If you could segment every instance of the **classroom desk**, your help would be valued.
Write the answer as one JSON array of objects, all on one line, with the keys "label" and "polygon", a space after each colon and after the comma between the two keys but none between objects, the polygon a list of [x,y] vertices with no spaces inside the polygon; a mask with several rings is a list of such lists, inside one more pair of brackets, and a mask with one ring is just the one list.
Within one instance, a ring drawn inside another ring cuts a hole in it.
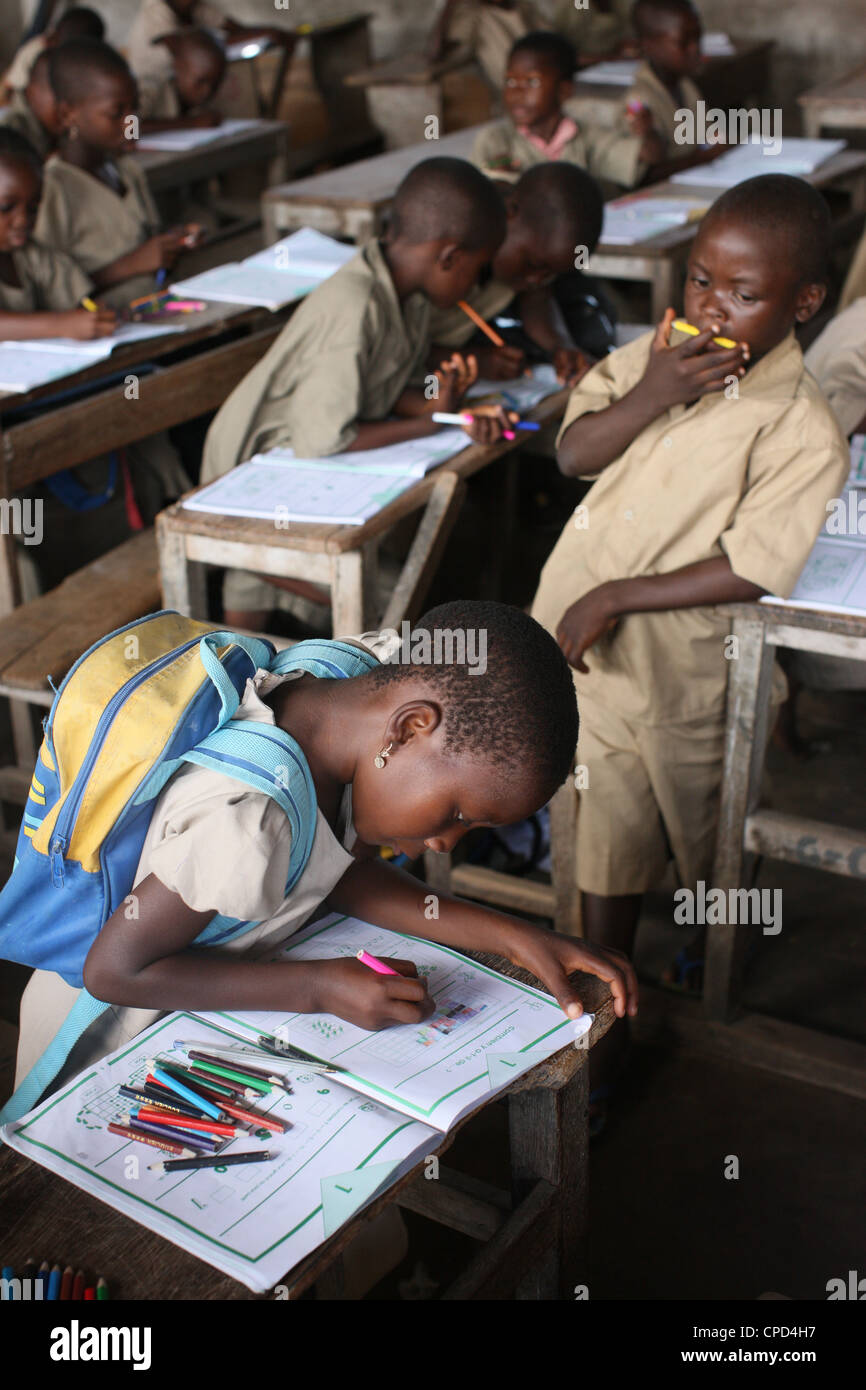
[{"label": "classroom desk", "polygon": [[452,73],[475,71],[475,60],[465,53],[457,52],[432,61],[422,52],[399,55],[351,73],[344,79],[348,87],[361,89],[366,93],[374,123],[383,132],[388,150],[402,148],[413,142],[425,129],[425,123],[433,116],[441,124],[444,118],[443,78]]},{"label": "classroom desk", "polygon": [[[726,109],[752,106],[766,101],[770,79],[770,60],[774,42],[769,40],[754,42],[732,39],[736,53],[706,57],[704,68],[696,80],[707,106]],[[574,83],[574,97],[579,98],[590,98],[618,110],[623,104],[627,88],[621,84],[588,81],[592,68],[583,69],[584,77]]]},{"label": "classroom desk", "polygon": [[332,236],[360,242],[380,233],[384,217],[402,180],[413,166],[425,158],[446,156],[468,158],[479,126],[474,126],[435,140],[426,140],[330,171],[268,189],[263,196],[262,211],[266,243],[270,243],[291,232],[307,225]]},{"label": "classroom desk", "polygon": [[[724,612],[732,617],[732,634],[738,641],[738,659],[729,663],[726,732],[719,829],[712,885],[727,891],[750,886],[756,855],[866,881],[866,832],[760,807],[766,747],[770,730],[770,695],[776,647],[782,647],[863,661],[866,657],[866,617],[798,609],[763,603],[724,605]],[[756,1014],[737,1017],[746,950],[757,926],[710,925],[707,930],[704,981],[704,1018],[712,1039],[727,1056],[855,1095],[866,1097],[866,1046]]]},{"label": "classroom desk", "polygon": [[149,187],[154,194],[185,187],[226,173],[234,169],[271,161],[282,167],[288,148],[288,127],[284,121],[258,120],[254,127],[209,141],[195,149],[179,152],[138,149],[134,153],[146,175]]},{"label": "classroom desk", "polygon": [[[361,525],[292,522],[280,530],[269,520],[212,514],[188,509],[180,501],[159,514],[156,522],[164,605],[188,616],[206,617],[205,564],[237,568],[260,574],[299,579],[330,586],[334,633],[360,633],[376,626],[393,627],[412,611],[427,587],[462,500],[466,478],[518,449],[526,440],[519,432],[516,439],[487,447],[473,444],[434,470]],[[384,617],[373,610],[377,551],[382,537],[399,521],[424,507],[425,512]],[[561,417],[569,392],[564,388],[542,401],[525,417],[544,423]]]},{"label": "classroom desk", "polygon": [[[693,240],[700,224],[696,221],[672,229],[647,241],[630,245],[607,245],[602,241],[590,259],[589,270],[591,274],[612,278],[648,282],[651,288],[651,316],[654,322],[661,318],[667,306],[679,302],[682,272]],[[847,202],[847,212],[859,216],[866,208],[866,151],[842,150],[806,178],[814,187],[826,192],[845,194]],[[631,202],[648,196],[702,200],[711,205],[723,190],[709,185],[688,185],[665,181],[641,189],[628,196]],[[846,225],[846,219],[839,219],[839,231]],[[772,159],[767,160],[767,172],[772,172]]]},{"label": "classroom desk", "polygon": [[[442,1296],[447,1300],[485,1299],[572,1300],[575,1283],[584,1282],[588,1163],[588,1054],[613,1023],[613,1003],[606,986],[593,976],[576,976],[585,1009],[596,1017],[582,1047],[568,1046],[524,1076],[504,1093],[508,1105],[511,1193],[440,1164],[438,1181],[426,1180],[424,1159],[281,1280],[291,1301],[315,1285],[317,1298],[342,1299],[342,1251],[362,1228],[393,1202],[481,1241],[479,1251]],[[0,1224],[3,1262],[19,1269],[32,1257],[69,1262],[107,1280],[112,1300],[214,1300],[266,1298],[258,1295],[83,1192],[76,1190],[9,1148],[0,1151]],[[495,956],[475,957],[514,979],[537,985],[535,978]],[[435,1151],[441,1157],[459,1133],[484,1107],[483,1103],[442,1139]]]},{"label": "classroom desk", "polygon": [[801,109],[805,136],[819,138],[825,126],[836,130],[854,129],[861,130],[866,129],[866,63],[842,77],[826,82],[799,94],[797,99]]},{"label": "classroom desk", "polygon": [[[0,496],[10,498],[62,467],[71,467],[217,408],[234,386],[267,349],[295,305],[273,315],[265,309],[214,303],[196,317],[197,323],[182,332],[126,346],[86,370],[23,393],[6,393],[0,400]],[[20,598],[14,537],[0,532],[0,617],[15,608]],[[105,387],[79,399],[58,401],[33,418],[11,424],[3,422],[11,409],[35,405],[68,389],[105,382]],[[155,363],[156,370],[140,376],[138,399],[128,399],[123,377],[146,363]]]}]

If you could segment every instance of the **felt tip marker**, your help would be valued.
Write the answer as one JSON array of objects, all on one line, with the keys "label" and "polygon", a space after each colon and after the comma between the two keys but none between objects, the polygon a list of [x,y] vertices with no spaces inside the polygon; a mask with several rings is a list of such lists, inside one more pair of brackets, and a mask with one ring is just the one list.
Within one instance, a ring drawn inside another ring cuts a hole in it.
[{"label": "felt tip marker", "polygon": [[210,1157],[189,1158],[169,1160],[149,1165],[149,1171],[157,1172],[191,1170],[224,1165],[229,1166],[267,1161],[274,1157],[267,1149],[241,1152],[228,1152]]},{"label": "felt tip marker", "polygon": [[[682,319],[675,319],[672,324],[671,327],[692,336],[698,336],[702,330]],[[717,344],[725,348],[732,349],[738,346],[738,343],[726,337],[714,337],[712,341]]]},{"label": "felt tip marker", "polygon": [[400,973],[391,968],[378,958],[374,956],[363,949],[356,953],[357,959],[363,964],[378,974],[395,976]]},{"label": "felt tip marker", "polygon": [[81,301],[81,307],[91,312],[98,312],[98,306],[93,299],[86,295]]}]

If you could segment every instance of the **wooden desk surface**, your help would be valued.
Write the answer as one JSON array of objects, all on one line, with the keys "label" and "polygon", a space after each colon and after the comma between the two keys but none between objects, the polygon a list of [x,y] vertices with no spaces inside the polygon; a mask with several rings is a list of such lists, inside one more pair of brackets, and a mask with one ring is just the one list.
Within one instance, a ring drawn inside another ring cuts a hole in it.
[{"label": "wooden desk surface", "polygon": [[404,176],[422,159],[443,156],[468,158],[480,125],[467,128],[436,140],[424,141],[379,155],[327,172],[271,188],[262,197],[266,204],[293,203],[318,205],[323,203],[375,208],[391,200]]},{"label": "wooden desk surface", "polygon": [[[736,53],[725,55],[711,55],[706,58],[701,74],[695,79],[709,104],[716,104],[709,96],[715,84],[728,88],[730,76],[735,75],[745,62],[750,66],[768,61],[774,44],[772,40],[751,41],[732,39]],[[589,79],[591,65],[581,71],[585,75],[574,82],[574,97],[589,97],[618,104],[623,102],[628,89],[624,84],[597,82]]]},{"label": "wooden desk surface", "polygon": [[[292,550],[305,550],[333,555],[359,549],[369,540],[382,535],[402,518],[419,509],[429,496],[438,477],[446,470],[468,477],[526,442],[519,434],[515,441],[502,440],[494,446],[471,445],[430,472],[378,513],[361,524],[287,522],[277,530],[271,520],[212,514],[185,508],[180,501],[159,514],[157,525],[183,535],[203,536],[213,540]],[[526,417],[544,423],[561,417],[570,392],[564,387],[538,404]]]},{"label": "wooden desk surface", "polygon": [[[3,1232],[3,1261],[19,1269],[31,1258],[69,1263],[107,1279],[113,1300],[211,1300],[268,1298],[251,1293],[246,1287],[57,1177],[6,1147],[0,1153],[0,1228]],[[396,1194],[424,1172],[424,1160],[292,1271],[289,1283],[290,1297],[297,1298],[362,1228],[392,1202]],[[587,1051],[568,1046],[521,1078],[509,1092],[539,1087],[561,1088],[587,1060]],[[576,975],[585,1009],[596,1014],[590,1040],[593,1046],[613,1023],[613,1003],[606,986],[594,976]],[[538,980],[497,957],[479,954],[475,957],[505,975],[538,986]],[[469,1115],[450,1131],[436,1151],[440,1154],[449,1147],[459,1129],[472,1119]]]},{"label": "wooden desk surface", "polygon": [[797,98],[798,103],[803,107],[840,106],[850,106],[857,109],[866,106],[866,63],[843,76],[824,83],[800,93]]},{"label": "wooden desk surface", "polygon": [[768,628],[781,626],[832,634],[840,637],[866,638],[866,616],[851,612],[833,613],[815,609],[794,608],[781,603],[760,603],[737,603],[724,605],[724,611],[735,617],[742,617],[764,621]]},{"label": "wooden desk surface", "polygon": [[288,137],[288,126],[284,121],[258,120],[254,127],[216,138],[193,149],[177,152],[173,151],[136,149],[135,157],[143,168],[152,191],[160,191],[210,177],[241,164],[250,164],[266,160],[280,152]]}]

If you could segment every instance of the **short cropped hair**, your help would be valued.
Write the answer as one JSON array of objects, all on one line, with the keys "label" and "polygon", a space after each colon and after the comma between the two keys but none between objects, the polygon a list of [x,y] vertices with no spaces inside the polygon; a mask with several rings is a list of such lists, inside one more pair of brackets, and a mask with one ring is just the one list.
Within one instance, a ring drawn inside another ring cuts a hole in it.
[{"label": "short cropped hair", "polygon": [[524,35],[515,42],[510,51],[509,60],[519,53],[529,53],[541,59],[544,65],[554,69],[561,80],[570,82],[577,68],[577,48],[565,35],[556,32],[536,30]]},{"label": "short cropped hair", "polygon": [[700,16],[692,0],[635,0],[631,10],[631,23],[638,38],[654,37],[663,31],[670,18],[683,16],[700,20]]},{"label": "short cropped hair", "polygon": [[212,60],[218,67],[226,67],[226,48],[211,31],[201,28],[183,28],[166,35],[162,40],[171,50],[173,54],[194,53],[199,56],[205,56]]},{"label": "short cropped hair", "polygon": [[25,164],[30,166],[41,179],[43,166],[42,161],[37,151],[28,139],[16,130],[0,125],[0,163],[7,164]]},{"label": "short cropped hair", "polygon": [[540,236],[552,237],[566,232],[586,246],[590,252],[595,248],[601,233],[603,214],[603,201],[601,191],[595,179],[579,166],[561,161],[552,161],[532,166],[523,173],[514,186],[520,220]]},{"label": "short cropped hair", "polygon": [[504,238],[506,227],[505,207],[501,195],[492,183],[474,166],[465,160],[448,157],[434,157],[420,162],[411,169],[398,188],[391,211],[391,227],[393,235],[403,238],[411,244],[447,239],[453,240],[468,250],[479,250],[487,246],[498,246]]},{"label": "short cropped hair", "polygon": [[820,193],[803,179],[785,174],[767,174],[746,180],[725,191],[705,214],[701,226],[702,231],[723,218],[734,220],[753,229],[763,237],[774,238],[782,243],[787,262],[796,266],[800,284],[825,283],[828,275],[831,234],[831,219],[828,205]]},{"label": "short cropped hair", "polygon": [[120,53],[108,44],[96,39],[78,38],[64,42],[51,51],[49,61],[49,81],[58,101],[77,102],[85,96],[94,73],[110,76],[118,76],[134,81],[130,68]]},{"label": "short cropped hair", "polygon": [[428,611],[412,625],[412,632],[429,632],[435,650],[435,632],[486,633],[486,670],[480,675],[468,664],[442,662],[421,666],[387,662],[362,679],[383,687],[419,678],[419,671],[444,710],[444,747],[447,752],[499,765],[505,777],[528,770],[546,787],[559,787],[570,771],[577,741],[578,717],[574,683],[567,661],[553,637],[520,608],[492,601],[459,600],[442,604]]},{"label": "short cropped hair", "polygon": [[105,32],[105,26],[101,16],[95,11],[85,6],[71,6],[57,21],[52,31],[63,42],[76,38],[91,38],[103,40]]}]

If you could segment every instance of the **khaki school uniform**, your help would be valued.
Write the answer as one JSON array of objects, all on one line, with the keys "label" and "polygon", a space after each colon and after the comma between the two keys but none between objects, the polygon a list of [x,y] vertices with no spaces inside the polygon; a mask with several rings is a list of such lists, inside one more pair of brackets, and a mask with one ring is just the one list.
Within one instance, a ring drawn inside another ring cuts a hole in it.
[{"label": "khaki school uniform", "polygon": [[[588,524],[583,530],[570,521],[544,568],[532,613],[553,634],[567,608],[602,583],[622,578],[665,573],[724,554],[738,575],[781,597],[790,594],[826,516],[825,501],[838,494],[848,471],[847,447],[791,333],[746,374],[735,400],[716,393],[667,410],[641,432],[617,460],[602,472],[584,500]],[[711,874],[720,781],[728,667],[724,646],[732,623],[722,610],[700,607],[627,615],[585,655],[590,674],[574,673],[581,719],[577,762],[588,767],[588,789],[581,794],[577,879],[582,890],[607,895],[643,892],[656,883],[671,856],[685,887]],[[650,332],[598,363],[573,391],[559,437],[583,414],[603,409],[625,395],[644,375],[653,336]]]},{"label": "khaki school uniform", "polygon": [[26,98],[25,92],[19,90],[15,92],[8,106],[0,110],[0,126],[15,130],[29,141],[43,161],[49,156],[52,146],[52,138],[47,130],[41,124]]},{"label": "khaki school uniform", "polygon": [[521,1],[511,10],[473,0],[462,0],[453,9],[445,34],[446,42],[461,45],[473,54],[489,83],[498,91],[503,87],[510,50],[516,41],[532,30],[549,27],[541,18],[535,5]]},{"label": "khaki school uniform", "polygon": [[[125,46],[126,57],[130,67],[139,80],[155,76],[159,78],[169,75],[172,67],[169,49],[155,41],[164,35],[175,32],[184,27],[170,6],[163,0],[141,0]],[[199,0],[189,17],[189,26],[222,30],[227,14],[205,0]]]},{"label": "khaki school uniform", "polygon": [[10,313],[63,312],[76,308],[92,288],[92,281],[72,258],[62,252],[52,250],[32,241],[23,248],[12,251],[12,259],[20,286],[12,286],[0,280],[0,309]]},{"label": "khaki school uniform", "polygon": [[[127,191],[123,197],[93,175],[55,156],[46,163],[43,194],[35,227],[35,237],[47,246],[72,254],[88,273],[93,273],[132,251],[159,231],[159,217],[142,169],[133,156],[122,156],[113,161]],[[101,292],[101,298],[115,309],[125,308],[131,300],[155,290],[155,276],[143,273]]]},{"label": "khaki school uniform", "polygon": [[[232,392],[210,426],[205,442],[201,478],[206,483],[263,450],[289,446],[301,457],[319,457],[345,450],[356,439],[359,421],[384,420],[409,382],[423,370],[429,342],[430,303],[417,293],[401,305],[379,242],[372,241],[305,299],[267,353]],[[291,605],[279,589],[242,571],[229,570],[222,595],[226,606],[237,611]]]},{"label": "khaki school uniform", "polygon": [[631,37],[630,12],[631,0],[612,0],[610,12],[603,12],[591,1],[582,8],[576,8],[573,0],[557,0],[554,10],[554,28],[576,44],[580,58],[608,55],[616,51],[623,41]]},{"label": "khaki school uniform", "polygon": [[831,320],[806,352],[805,363],[815,377],[830,405],[843,433],[849,437],[866,415],[866,296],[858,299]]},{"label": "khaki school uniform", "polygon": [[7,87],[20,92],[27,86],[32,68],[36,60],[46,47],[46,37],[43,33],[29,39],[18,48],[11,63],[0,81],[0,88]]},{"label": "khaki school uniform", "polygon": [[866,230],[864,230],[845,280],[839,302],[838,311],[846,309],[856,300],[866,296]]},{"label": "khaki school uniform", "polygon": [[173,72],[166,75],[158,75],[141,80],[139,84],[139,115],[142,120],[176,120],[182,115],[181,103],[177,92]]},{"label": "khaki school uniform", "polygon": [[677,113],[686,109],[696,115],[698,101],[702,99],[700,90],[692,80],[686,77],[681,79],[679,85],[679,99],[675,99],[647,62],[643,62],[636,72],[634,82],[627,94],[626,101],[640,101],[651,112],[654,128],[666,143],[665,158],[672,158],[686,154],[692,147],[677,142],[674,137],[675,131],[678,127]]},{"label": "khaki school uniform", "polygon": [[[430,323],[430,338],[433,343],[457,349],[464,347],[478,331],[471,319],[456,306],[449,309],[432,309]],[[498,315],[504,313],[515,298],[515,289],[494,277],[482,285],[475,285],[466,297],[468,303],[489,323]]]},{"label": "khaki school uniform", "polygon": [[[556,159],[579,165],[595,177],[607,183],[630,188],[638,182],[647,168],[640,160],[641,139],[617,128],[607,128],[591,123],[574,123],[575,129],[571,138],[557,148]],[[471,160],[490,177],[515,182],[526,169],[548,161],[549,156],[526,135],[521,132],[509,116],[490,123],[480,130],[473,145]]]}]

